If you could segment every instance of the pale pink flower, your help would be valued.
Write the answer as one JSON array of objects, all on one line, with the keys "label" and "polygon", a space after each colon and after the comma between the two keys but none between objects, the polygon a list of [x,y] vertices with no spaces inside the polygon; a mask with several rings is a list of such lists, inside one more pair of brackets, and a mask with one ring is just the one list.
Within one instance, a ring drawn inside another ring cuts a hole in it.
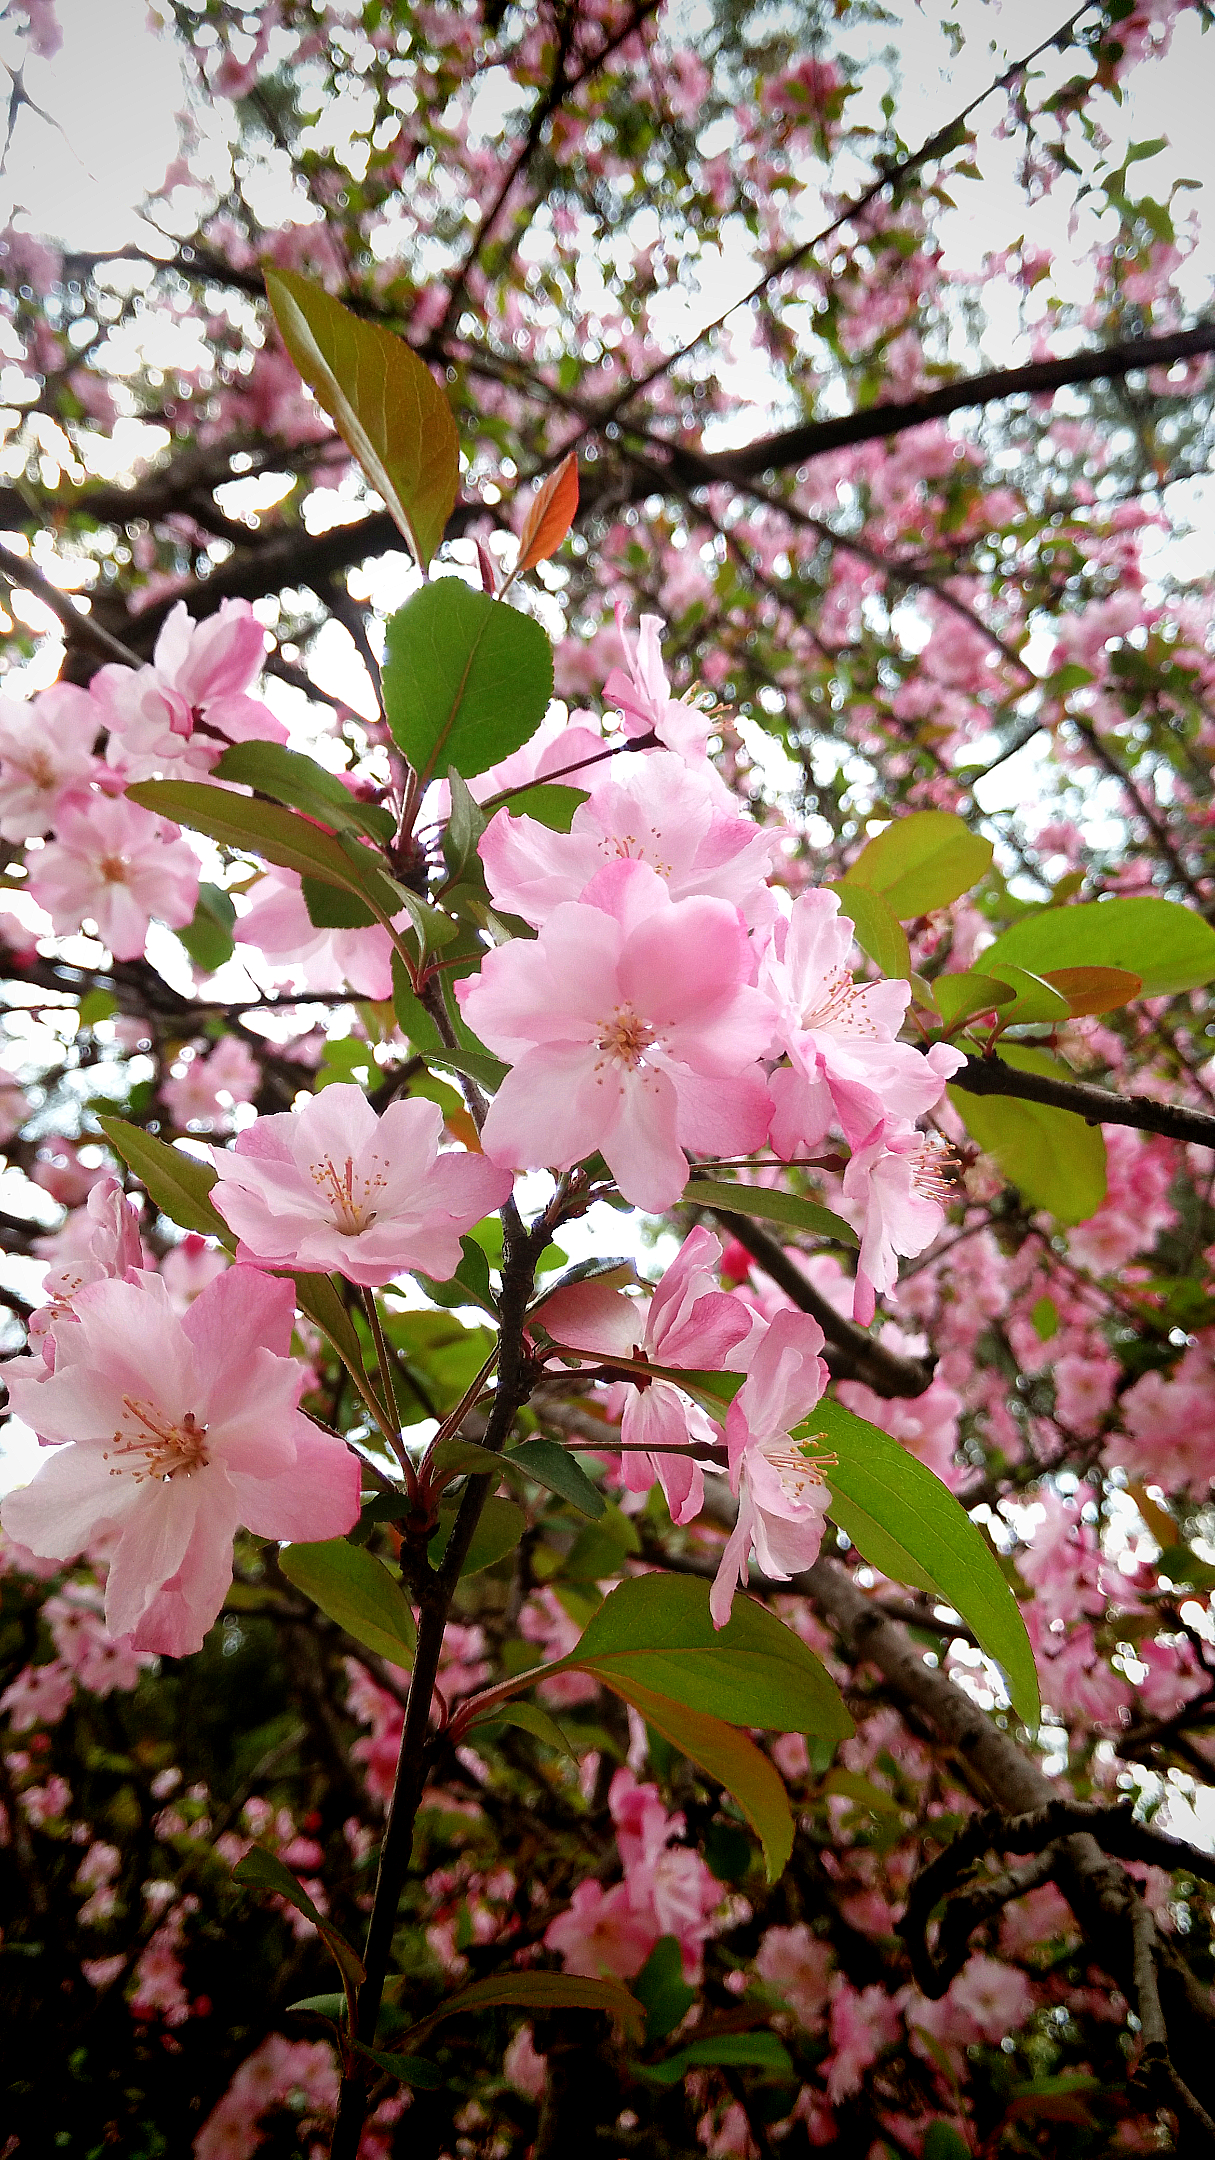
[{"label": "pale pink flower", "polygon": [[545,1947],[561,1954],[565,1971],[588,1977],[615,1977],[628,1979],[640,1972],[658,1937],[645,1915],[634,1911],[624,1882],[606,1892],[597,1881],[585,1880],[576,1886],[569,1907],[550,1922],[544,1937]]},{"label": "pale pink flower", "polygon": [[667,751],[630,759],[620,777],[600,780],[574,814],[569,833],[555,832],[530,817],[512,817],[505,807],[496,814],[478,844],[492,898],[498,906],[539,927],[560,903],[579,900],[605,863],[627,858],[645,861],[666,880],[673,901],[703,894],[730,902],[750,924],[770,920],[775,903],[766,882],[779,834],[762,829],[736,807],[725,808],[705,769],[692,769]]},{"label": "pale pink flower", "polygon": [[950,1985],[949,1995],[954,2007],[973,2022],[974,2036],[994,2046],[1024,2025],[1034,2009],[1033,1989],[1025,1973],[1018,1968],[982,1953],[974,1953]]},{"label": "pale pink flower", "polygon": [[868,1143],[854,1152],[843,1176],[844,1196],[862,1205],[861,1244],[856,1273],[853,1316],[867,1326],[876,1310],[876,1294],[891,1291],[898,1279],[898,1256],[916,1256],[931,1244],[944,1225],[943,1201],[949,1193],[943,1175],[944,1153],[912,1126],[882,1125]]},{"label": "pale pink flower", "polygon": [[789,1053],[790,1066],[775,1073],[769,1082],[776,1106],[771,1144],[785,1158],[818,1144],[836,1122],[853,1148],[862,1145],[885,1117],[913,1121],[942,1100],[948,1075],[965,1061],[962,1052],[940,1044],[927,1056],[895,1039],[911,995],[907,980],[855,983],[849,964],[853,941],[852,922],[840,913],[838,895],[817,889],[798,896],[788,921],[777,921],[760,978],[778,1013],[776,1041]]},{"label": "pale pink flower", "polygon": [[815,1935],[804,1921],[789,1927],[772,1927],[766,1930],[755,1960],[756,1971],[792,2008],[803,2026],[812,2031],[821,2025],[828,1998],[830,1971],[833,1959],[829,1943]]},{"label": "pale pink flower", "polygon": [[28,1096],[10,1073],[0,1066],[0,1147],[4,1147],[20,1130],[31,1113],[32,1105]]},{"label": "pale pink flower", "polygon": [[897,2006],[883,1987],[875,1983],[858,1992],[846,1981],[840,1979],[831,2002],[829,2032],[833,2052],[824,2064],[828,2100],[835,2105],[859,2092],[865,2070],[873,2064],[882,2048],[893,2044],[900,2035],[901,2022]]},{"label": "pale pink flower", "polygon": [[44,836],[56,823],[59,804],[66,793],[87,787],[97,762],[92,751],[103,720],[89,692],[69,683],[56,683],[24,703],[0,697],[0,838],[15,841]]},{"label": "pale pink flower", "polygon": [[81,1161],[80,1147],[92,1142],[79,1143],[54,1133],[40,1144],[37,1156],[28,1173],[32,1181],[64,1207],[74,1209],[84,1204],[92,1188],[110,1174],[103,1164],[88,1165]]},{"label": "pale pink flower", "polygon": [[829,1492],[810,1450],[792,1441],[790,1435],[821,1398],[828,1376],[820,1357],[825,1338],[816,1321],[800,1312],[777,1312],[749,1361],[748,1376],[729,1408],[726,1427],[733,1489],[738,1497],[738,1518],[724,1549],[709,1600],[715,1626],[722,1627],[730,1617],[736,1588],[746,1581],[751,1553],[769,1579],[786,1580],[815,1562],[821,1543]]},{"label": "pale pink flower", "polygon": [[110,663],[92,681],[110,733],[106,759],[129,782],[153,776],[203,778],[229,744],[254,739],[286,741],[286,730],[264,704],[246,694],[265,656],[264,633],[248,601],[228,599],[214,615],[194,624],[182,600],[168,613],[157,639],[152,664],[136,670]]},{"label": "pale pink flower", "polygon": [[360,1480],[357,1458],[297,1412],[305,1369],[288,1356],[294,1312],[294,1285],[239,1266],[219,1277],[179,1319],[159,1277],[97,1282],[76,1298],[76,1323],[57,1332],[55,1372],[41,1379],[9,1372],[14,1409],[55,1451],[30,1485],[10,1493],[3,1504],[4,1528],[42,1556],[72,1559],[104,1531],[114,1537],[106,1588],[106,1623],[113,1635],[132,1634],[135,1648],[179,1656],[198,1648],[221,1606],[231,1578],[233,1534],[240,1523],[261,1537],[310,1541],[339,1536],[358,1519]]},{"label": "pale pink flower", "polygon": [[230,1263],[228,1254],[196,1233],[190,1233],[177,1245],[170,1248],[161,1259],[159,1271],[166,1285],[175,1311],[183,1313],[217,1276],[223,1273]]},{"label": "pale pink flower", "polygon": [[687,762],[704,763],[707,759],[707,739],[713,723],[709,713],[672,696],[661,652],[662,618],[643,614],[635,645],[626,626],[627,606],[622,600],[615,608],[616,625],[626,656],[626,667],[612,669],[604,684],[604,700],[622,711],[625,735],[636,738],[655,733],[660,743]]},{"label": "pale pink flower", "polygon": [[484,1042],[514,1065],[493,1100],[482,1137],[490,1159],[515,1168],[566,1169],[600,1150],[626,1199],[652,1212],[663,1212],[678,1199],[688,1176],[685,1146],[709,1155],[754,1149],[766,1135],[771,1103],[756,1061],[771,1038],[770,1007],[750,982],[750,946],[737,911],[721,900],[696,898],[673,902],[665,882],[647,864],[624,860],[600,870],[580,902],[558,907],[536,941],[517,939],[487,955],[479,975],[455,986],[466,1020]]},{"label": "pale pink flower", "polygon": [[[593,1353],[709,1372],[726,1368],[751,1331],[751,1317],[740,1301],[720,1289],[721,1241],[702,1225],[690,1234],[647,1302],[591,1281],[559,1292],[542,1306],[537,1316],[554,1339]],[[622,1482],[629,1491],[646,1491],[658,1477],[676,1523],[692,1521],[703,1504],[703,1473],[691,1457],[667,1452],[672,1446],[720,1441],[720,1433],[703,1411],[675,1385],[659,1378],[639,1389],[626,1381],[620,1438],[631,1446],[621,1457]]]},{"label": "pale pink flower", "polygon": [[54,1726],[64,1716],[75,1691],[74,1677],[69,1667],[58,1658],[42,1665],[26,1665],[0,1696],[0,1713],[6,1713],[13,1733],[20,1733],[37,1725]]},{"label": "pale pink flower", "polygon": [[198,899],[199,861],[174,827],[124,799],[95,794],[65,801],[57,814],[56,838],[31,860],[28,888],[33,898],[49,912],[57,934],[75,931],[91,920],[98,936],[117,960],[142,959],[150,919],[154,917],[177,929],[192,920]]},{"label": "pale pink flower", "polygon": [[534,2102],[539,2100],[544,2090],[547,2073],[547,2057],[535,2048],[533,2028],[529,2025],[522,2025],[518,2030],[505,2052],[503,2059],[503,2075],[513,2089]]},{"label": "pale pink flower", "polygon": [[357,929],[317,929],[309,918],[299,875],[274,868],[259,880],[251,909],[235,924],[235,943],[257,948],[275,969],[291,973],[295,987],[323,992],[348,988],[357,996],[383,1002],[392,996],[392,940],[379,924]]},{"label": "pale pink flower", "polygon": [[363,1286],[380,1286],[412,1267],[443,1281],[455,1273],[461,1258],[459,1238],[509,1197],[512,1179],[482,1156],[461,1150],[439,1151],[444,1119],[438,1106],[418,1098],[398,1099],[378,1118],[360,1087],[340,1082],[309,1098],[299,1110],[261,1119],[238,1137],[234,1149],[213,1152],[218,1178],[212,1202],[242,1241],[239,1257],[323,1272],[335,1270]]},{"label": "pale pink flower", "polygon": [[173,1112],[174,1121],[181,1129],[191,1123],[217,1123],[229,1118],[234,1105],[251,1102],[261,1086],[261,1069],[251,1049],[235,1035],[225,1034],[207,1057],[193,1056],[183,1075],[164,1081],[160,1094]]},{"label": "pale pink flower", "polygon": [[[131,1281],[145,1266],[138,1214],[115,1177],[105,1174],[90,1190],[85,1207],[70,1218],[71,1248],[58,1267],[47,1272],[42,1285],[45,1303],[31,1315],[28,1327],[30,1342],[39,1347],[46,1364],[54,1364],[54,1327],[75,1320],[75,1299],[89,1285],[114,1276]],[[58,1235],[61,1251],[68,1224]]]}]

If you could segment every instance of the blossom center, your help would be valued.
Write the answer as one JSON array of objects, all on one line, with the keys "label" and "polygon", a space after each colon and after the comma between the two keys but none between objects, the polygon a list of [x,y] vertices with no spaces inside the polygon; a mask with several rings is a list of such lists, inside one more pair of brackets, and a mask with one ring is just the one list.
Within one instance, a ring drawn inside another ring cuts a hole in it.
[{"label": "blossom center", "polygon": [[952,1196],[952,1176],[957,1160],[952,1151],[943,1141],[930,1136],[925,1138],[922,1145],[908,1156],[913,1184],[917,1192],[925,1198],[946,1204]]},{"label": "blossom center", "polygon": [[836,1457],[811,1457],[807,1451],[808,1443],[799,1443],[787,1438],[761,1443],[761,1451],[768,1464],[775,1470],[785,1495],[794,1502],[816,1506],[818,1502],[808,1496],[825,1487],[823,1469],[833,1466]]},{"label": "blossom center", "polygon": [[111,1467],[110,1475],[131,1475],[138,1483],[148,1479],[169,1480],[180,1473],[188,1476],[208,1466],[209,1458],[206,1446],[207,1426],[199,1424],[192,1410],[175,1423],[149,1402],[123,1396],[123,1407],[129,1423],[115,1432],[109,1447],[104,1452],[104,1460],[117,1456],[125,1459]]},{"label": "blossom center", "polygon": [[848,969],[841,965],[825,978],[819,990],[817,1003],[802,1013],[802,1026],[808,1031],[818,1028],[843,1028],[854,1034],[879,1038],[879,1029],[867,1012],[866,1001],[870,985],[855,983]]},{"label": "blossom center", "polygon": [[655,1031],[628,1004],[618,1008],[609,1022],[604,1025],[598,1040],[598,1048],[614,1061],[633,1069],[641,1064],[645,1051],[655,1040]]},{"label": "blossom center", "polygon": [[101,858],[99,865],[100,876],[106,884],[123,884],[127,882],[128,866],[124,858],[119,854],[107,854]]},{"label": "blossom center", "polygon": [[[384,1173],[379,1170],[356,1172],[353,1157],[347,1156],[340,1170],[333,1158],[326,1157],[311,1167],[313,1182],[334,1213],[339,1233],[344,1236],[355,1237],[372,1226],[377,1219],[377,1209],[372,1201],[387,1182]],[[372,1156],[372,1164],[377,1163],[380,1158]]]}]

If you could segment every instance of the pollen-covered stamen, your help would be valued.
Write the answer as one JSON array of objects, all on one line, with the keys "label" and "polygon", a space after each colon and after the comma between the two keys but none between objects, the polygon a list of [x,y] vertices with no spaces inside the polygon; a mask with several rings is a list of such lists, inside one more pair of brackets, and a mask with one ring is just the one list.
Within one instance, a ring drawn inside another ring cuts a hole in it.
[{"label": "pollen-covered stamen", "polygon": [[958,1158],[945,1142],[933,1136],[927,1136],[920,1147],[907,1158],[910,1164],[913,1184],[917,1192],[923,1197],[947,1204],[953,1196],[954,1177],[959,1165]]},{"label": "pollen-covered stamen", "polygon": [[632,834],[619,834],[605,838],[601,843],[601,852],[610,860],[643,860],[665,879],[670,879],[672,864],[659,859],[655,851],[658,844],[659,834],[652,828],[648,837],[639,838]]},{"label": "pollen-covered stamen", "polygon": [[628,1004],[617,1009],[609,1022],[603,1023],[597,1046],[609,1058],[632,1069],[640,1065],[645,1051],[656,1039],[654,1030]]},{"label": "pollen-covered stamen", "polygon": [[[326,1157],[311,1166],[311,1176],[318,1189],[328,1201],[336,1218],[339,1231],[343,1236],[355,1236],[373,1225],[377,1218],[375,1199],[388,1181],[382,1171],[363,1172],[356,1176],[353,1158],[348,1155],[340,1171],[334,1159]],[[372,1164],[380,1159],[372,1156]]]},{"label": "pollen-covered stamen", "polygon": [[867,1011],[867,1000],[873,985],[855,982],[847,968],[840,965],[827,977],[816,1004],[802,1014],[801,1026],[808,1031],[818,1028],[846,1028],[850,1033],[879,1038],[879,1029]]},{"label": "pollen-covered stamen", "polygon": [[838,1458],[832,1455],[810,1454],[810,1442],[795,1442],[792,1438],[762,1443],[762,1452],[766,1460],[776,1472],[786,1495],[796,1501],[805,1501],[808,1495],[822,1489],[826,1482],[822,1472],[836,1466]]},{"label": "pollen-covered stamen", "polygon": [[124,1396],[122,1405],[130,1423],[116,1431],[110,1445],[104,1452],[104,1460],[118,1455],[125,1460],[111,1467],[110,1475],[129,1475],[138,1482],[152,1478],[166,1480],[180,1474],[189,1475],[208,1466],[209,1458],[206,1446],[207,1426],[199,1424],[193,1412],[189,1412],[176,1424],[150,1403]]}]

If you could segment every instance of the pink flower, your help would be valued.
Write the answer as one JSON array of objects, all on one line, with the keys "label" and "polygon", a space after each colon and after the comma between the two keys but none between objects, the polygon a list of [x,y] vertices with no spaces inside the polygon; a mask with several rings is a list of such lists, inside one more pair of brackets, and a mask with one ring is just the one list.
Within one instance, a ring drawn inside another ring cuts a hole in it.
[{"label": "pink flower", "polygon": [[64,1716],[75,1691],[73,1673],[62,1661],[56,1659],[41,1665],[26,1665],[0,1696],[0,1713],[7,1713],[12,1732],[19,1733],[38,1725],[53,1726]]},{"label": "pink flower", "polygon": [[772,1927],[766,1930],[755,1960],[756,1972],[789,2003],[803,2026],[812,2031],[821,2025],[827,2001],[832,1954],[829,1944],[815,1935],[806,1923],[801,1922],[789,1927]]},{"label": "pink flower", "polygon": [[206,1058],[194,1056],[183,1075],[165,1081],[160,1092],[180,1128],[192,1123],[222,1123],[234,1105],[251,1102],[261,1086],[261,1070],[251,1049],[235,1035],[225,1034]]},{"label": "pink flower", "polygon": [[3,1505],[4,1528],[40,1555],[69,1560],[104,1530],[114,1538],[106,1589],[106,1623],[112,1635],[132,1634],[135,1648],[179,1656],[198,1648],[220,1608],[231,1578],[231,1541],[238,1524],[268,1539],[321,1540],[340,1535],[358,1518],[360,1481],[357,1457],[297,1412],[305,1369],[288,1356],[294,1310],[293,1285],[238,1266],[226,1272],[178,1319],[159,1277],[97,1282],[77,1299],[77,1322],[57,1336],[55,1372],[41,1379],[10,1373],[13,1407],[47,1443],[61,1443],[30,1485],[10,1493]]},{"label": "pink flower", "polygon": [[487,955],[478,976],[455,986],[467,1022],[489,1047],[514,1064],[491,1105],[482,1140],[490,1160],[518,1168],[565,1169],[600,1150],[625,1197],[635,1205],[660,1213],[677,1201],[688,1176],[687,1145],[708,1154],[751,1150],[764,1140],[770,1113],[769,1096],[756,1063],[772,1033],[768,1002],[749,984],[750,948],[738,913],[724,901],[698,897],[673,903],[665,882],[646,864],[625,860],[600,870],[580,902],[557,907],[536,941],[515,940]]},{"label": "pink flower", "polygon": [[873,1984],[857,1993],[847,1981],[840,1981],[831,2003],[829,2030],[833,2053],[825,2063],[827,2097],[833,2106],[859,2092],[865,2070],[873,2064],[882,2048],[893,2044],[900,2034],[901,2022],[897,2006],[881,1985]]},{"label": "pink flower", "polygon": [[477,1155],[460,1150],[438,1152],[444,1119],[438,1106],[419,1099],[397,1100],[378,1118],[360,1087],[339,1082],[307,1100],[299,1111],[263,1118],[239,1136],[234,1148],[213,1153],[219,1179],[211,1198],[242,1242],[239,1258],[324,1272],[335,1270],[362,1285],[383,1285],[405,1269],[416,1268],[445,1281],[460,1264],[460,1237],[504,1201],[511,1191],[510,1175]]},{"label": "pink flower", "polygon": [[774,901],[765,882],[779,835],[762,829],[735,808],[725,808],[705,769],[690,769],[667,751],[626,760],[623,778],[601,780],[574,813],[570,833],[555,832],[530,817],[512,817],[505,807],[494,817],[478,845],[494,903],[539,927],[561,903],[579,900],[604,863],[626,858],[644,861],[666,879],[673,901],[701,894],[728,901],[751,923],[770,920]]},{"label": "pink flower", "polygon": [[357,996],[383,1002],[392,996],[392,940],[380,925],[348,930],[317,929],[312,923],[304,901],[301,880],[295,873],[274,869],[259,880],[252,907],[237,923],[234,934],[237,944],[256,947],[276,969],[290,970],[299,987],[319,991],[339,990],[348,986]]},{"label": "pink flower", "polygon": [[[721,1241],[702,1225],[691,1232],[647,1303],[593,1282],[559,1292],[542,1306],[538,1316],[552,1337],[580,1349],[623,1358],[638,1357],[655,1364],[713,1371],[729,1366],[732,1354],[751,1332],[751,1317],[740,1301],[720,1289],[717,1272],[721,1257]],[[658,1379],[639,1389],[626,1381],[621,1438],[631,1448],[621,1456],[622,1481],[628,1490],[645,1492],[658,1477],[676,1523],[692,1521],[703,1504],[703,1473],[690,1457],[663,1451],[696,1440],[711,1444],[721,1436],[704,1412],[672,1382]]]},{"label": "pink flower", "polygon": [[707,757],[707,740],[712,721],[707,711],[672,697],[661,654],[662,619],[652,615],[641,616],[639,638],[634,646],[626,627],[627,605],[621,600],[615,610],[617,629],[626,654],[626,669],[614,668],[604,683],[604,701],[617,706],[623,714],[625,734],[634,738],[654,733],[665,747],[687,762],[704,762]]},{"label": "pink flower", "polygon": [[854,1318],[866,1326],[875,1315],[875,1294],[891,1290],[898,1279],[897,1255],[914,1256],[928,1248],[944,1223],[943,1201],[948,1191],[943,1175],[943,1153],[911,1126],[881,1126],[866,1145],[854,1152],[843,1177],[844,1196],[864,1206],[853,1306]]},{"label": "pink flower", "polygon": [[[54,1326],[75,1320],[75,1300],[87,1285],[109,1278],[134,1279],[145,1263],[137,1211],[113,1176],[104,1176],[89,1192],[85,1208],[68,1220],[73,1233],[72,1252],[61,1266],[48,1272],[43,1281],[45,1304],[30,1316],[29,1329],[31,1343],[40,1345],[45,1362],[54,1364]],[[62,1239],[69,1225],[57,1235]]]},{"label": "pink flower", "polygon": [[217,613],[195,624],[182,600],[168,613],[157,640],[152,664],[137,670],[112,664],[100,669],[92,684],[111,734],[106,759],[129,782],[155,775],[202,778],[230,743],[254,739],[286,741],[286,730],[264,704],[246,694],[264,656],[264,633],[247,600],[225,600]]},{"label": "pink flower", "polygon": [[731,1463],[731,1484],[738,1497],[738,1519],[723,1551],[710,1599],[711,1616],[719,1629],[729,1620],[736,1588],[745,1582],[751,1553],[769,1579],[786,1580],[814,1563],[820,1549],[828,1490],[807,1445],[798,1446],[789,1435],[821,1398],[828,1375],[819,1355],[825,1339],[816,1321],[798,1312],[783,1311],[770,1322],[749,1365],[748,1378],[730,1406],[726,1426]]},{"label": "pink flower", "polygon": [[92,750],[103,719],[87,691],[68,683],[57,683],[25,703],[0,698],[0,837],[14,841],[43,836],[56,824],[58,807],[65,793],[87,787],[96,763]]},{"label": "pink flower", "polygon": [[208,1285],[230,1265],[228,1254],[195,1233],[190,1233],[177,1245],[169,1249],[162,1258],[159,1271],[166,1285],[175,1311],[183,1314]]},{"label": "pink flower", "polygon": [[124,800],[98,794],[66,800],[57,814],[56,838],[31,861],[28,890],[50,914],[57,934],[79,930],[90,918],[98,936],[117,960],[142,959],[150,918],[155,917],[176,929],[191,921],[198,899],[199,862],[173,826]]},{"label": "pink flower", "polygon": [[658,1937],[643,1915],[632,1910],[627,1886],[622,1882],[606,1893],[597,1881],[587,1880],[577,1884],[569,1907],[549,1924],[544,1937],[545,1947],[561,1954],[565,1971],[588,1977],[631,1978],[641,1971]]},{"label": "pink flower", "polygon": [[849,961],[853,942],[852,923],[839,913],[838,895],[818,890],[799,895],[787,922],[777,922],[761,979],[779,1013],[777,1039],[788,1052],[791,1066],[772,1075],[770,1085],[776,1107],[772,1133],[773,1148],[786,1158],[817,1144],[837,1121],[851,1147],[861,1146],[885,1117],[913,1121],[941,1100],[948,1074],[965,1061],[962,1053],[942,1044],[927,1056],[895,1039],[911,994],[906,980],[854,983]]}]

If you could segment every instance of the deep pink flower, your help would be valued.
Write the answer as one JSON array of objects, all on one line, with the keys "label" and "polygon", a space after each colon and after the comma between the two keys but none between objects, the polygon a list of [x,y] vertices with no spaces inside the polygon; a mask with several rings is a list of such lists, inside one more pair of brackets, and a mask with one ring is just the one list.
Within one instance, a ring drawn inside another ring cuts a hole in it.
[{"label": "deep pink flower", "polygon": [[192,920],[198,899],[199,861],[174,826],[126,800],[97,793],[65,799],[57,814],[56,838],[31,859],[28,888],[33,898],[50,913],[57,934],[78,930],[90,919],[98,936],[117,960],[142,959],[150,920],[154,917],[176,929]]},{"label": "deep pink flower", "polygon": [[30,1484],[10,1493],[3,1503],[4,1529],[42,1556],[71,1560],[103,1532],[115,1539],[106,1586],[106,1623],[112,1635],[132,1634],[134,1648],[178,1656],[197,1649],[220,1609],[231,1578],[231,1540],[239,1524],[262,1537],[310,1541],[340,1536],[358,1519],[360,1479],[357,1457],[297,1412],[305,1369],[288,1355],[295,1304],[293,1284],[238,1266],[215,1280],[182,1318],[175,1315],[163,1282],[156,1276],[94,1283],[76,1301],[77,1323],[58,1332],[55,1371],[44,1378],[10,1375],[13,1408],[55,1451]]},{"label": "deep pink flower", "polygon": [[[542,1306],[537,1316],[553,1338],[590,1352],[624,1358],[638,1357],[655,1364],[713,1371],[729,1368],[739,1345],[751,1334],[751,1316],[739,1300],[721,1290],[717,1274],[721,1257],[721,1241],[702,1225],[692,1231],[647,1302],[594,1282],[559,1292]],[[646,1491],[658,1477],[676,1523],[692,1521],[703,1504],[703,1473],[689,1456],[664,1452],[692,1441],[718,1442],[721,1435],[701,1408],[670,1381],[655,1380],[640,1389],[625,1381],[621,1439],[630,1446],[621,1456],[622,1483],[631,1491]]]},{"label": "deep pink flower", "polygon": [[99,670],[92,684],[110,733],[106,759],[129,782],[157,775],[202,778],[230,743],[254,739],[286,741],[286,729],[262,702],[246,694],[265,656],[264,633],[248,601],[228,599],[214,615],[193,623],[182,600],[170,611],[157,638],[152,665],[135,670],[113,663]]},{"label": "deep pink flower", "polygon": [[829,1493],[811,1450],[792,1441],[791,1434],[821,1398],[828,1376],[820,1357],[825,1338],[817,1322],[800,1312],[778,1311],[749,1361],[748,1377],[729,1408],[726,1428],[731,1467],[731,1484],[738,1497],[738,1518],[724,1549],[709,1601],[715,1625],[721,1628],[730,1616],[736,1588],[746,1580],[751,1553],[769,1579],[786,1580],[814,1563],[820,1548]]},{"label": "deep pink flower", "polygon": [[233,1150],[216,1149],[214,1159],[219,1176],[211,1198],[242,1241],[239,1258],[321,1272],[338,1271],[353,1282],[378,1287],[411,1267],[445,1281],[461,1261],[459,1238],[503,1202],[512,1190],[509,1173],[465,1150],[438,1151],[444,1121],[439,1106],[416,1098],[397,1100],[378,1118],[360,1087],[339,1082],[310,1097],[298,1111],[262,1118],[240,1135]]},{"label": "deep pink flower", "polygon": [[0,837],[14,842],[45,835],[56,823],[59,804],[66,793],[86,787],[97,764],[92,751],[103,720],[89,692],[69,683],[56,683],[24,703],[0,697]]},{"label": "deep pink flower", "polygon": [[490,1159],[515,1168],[565,1169],[600,1150],[626,1199],[657,1214],[677,1201],[688,1176],[685,1146],[710,1154],[749,1151],[763,1142],[770,1115],[770,1098],[756,1062],[771,1037],[771,1008],[749,981],[751,952],[738,912],[720,899],[696,898],[673,902],[662,878],[644,863],[623,860],[599,871],[581,901],[558,906],[536,941],[517,939],[487,955],[479,975],[455,986],[465,1017],[488,1047],[514,1064],[491,1105],[482,1138]]},{"label": "deep pink flower", "polygon": [[747,923],[770,920],[774,903],[766,881],[779,835],[763,829],[735,807],[724,806],[706,768],[693,770],[667,751],[620,760],[622,777],[601,779],[574,814],[570,833],[555,832],[531,817],[512,817],[505,807],[493,818],[478,846],[496,905],[539,927],[560,903],[579,900],[603,864],[621,859],[643,860],[665,878],[674,901],[701,894],[725,900],[739,909]]}]

